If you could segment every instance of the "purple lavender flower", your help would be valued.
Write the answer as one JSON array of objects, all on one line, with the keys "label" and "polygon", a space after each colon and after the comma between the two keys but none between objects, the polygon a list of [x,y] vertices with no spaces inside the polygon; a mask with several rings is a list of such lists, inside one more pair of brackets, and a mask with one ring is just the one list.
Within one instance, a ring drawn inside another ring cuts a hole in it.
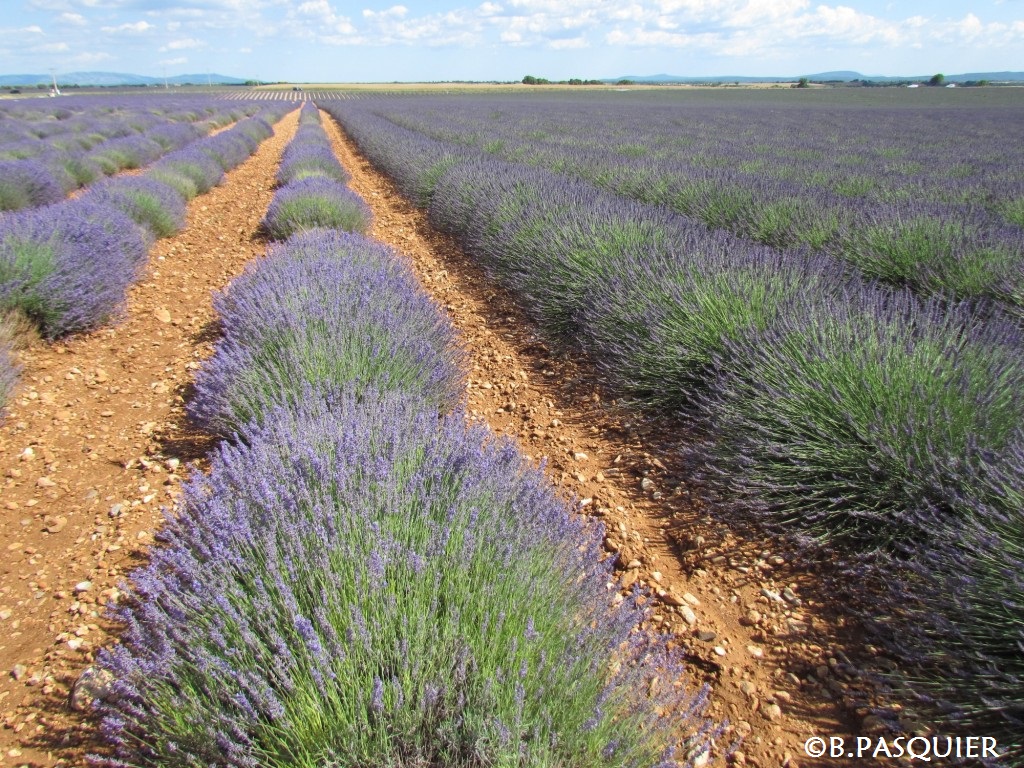
[{"label": "purple lavender flower", "polygon": [[461,399],[463,357],[447,320],[426,296],[393,250],[358,235],[321,230],[289,239],[232,284],[214,303],[223,320],[224,338],[196,380],[196,396],[188,412],[206,427],[230,436],[249,420],[260,419],[274,404],[295,403],[334,388],[401,390],[418,396],[435,408],[449,409]]},{"label": "purple lavender flower", "polygon": [[10,211],[49,204],[63,199],[65,193],[60,183],[44,162],[33,159],[0,160],[0,211]]},{"label": "purple lavender flower", "polygon": [[301,179],[312,177],[322,177],[334,180],[344,184],[349,181],[349,175],[342,167],[336,157],[324,130],[318,120],[314,123],[301,124],[294,137],[283,154],[277,175],[277,183],[282,186]]},{"label": "purple lavender flower", "polygon": [[[866,599],[888,625],[894,650],[910,636],[922,653],[900,680],[931,703],[946,727],[981,722],[1013,743],[1021,729],[1019,585],[1021,484],[1021,343],[1024,186],[1012,137],[1022,138],[1018,107],[1005,104],[982,109],[968,139],[953,112],[844,104],[809,107],[778,100],[770,111],[751,104],[682,105],[643,97],[625,106],[597,96],[556,105],[546,99],[449,99],[373,99],[325,104],[367,155],[517,297],[553,342],[590,353],[610,382],[648,407],[689,410],[686,446],[694,484],[735,520],[780,525],[805,544],[839,536],[862,585],[884,573],[913,610],[873,593]],[[984,530],[999,529],[998,541],[980,544]],[[942,144],[963,150],[936,154]],[[874,278],[899,286],[879,289]]]},{"label": "purple lavender flower", "polygon": [[43,334],[49,337],[98,326],[116,315],[123,303],[127,286],[134,278],[138,265],[146,255],[146,244],[141,230],[133,221],[116,209],[82,200],[75,200],[0,217],[0,309],[17,308],[39,325]]},{"label": "purple lavender flower", "polygon": [[[393,765],[398,759],[469,767],[508,753],[528,765],[599,754],[616,739],[611,765],[653,764],[680,735],[704,740],[701,697],[667,684],[649,699],[650,676],[681,674],[680,662],[659,639],[636,636],[637,612],[613,606],[605,584],[610,566],[594,560],[601,529],[571,514],[537,470],[525,464],[511,444],[492,440],[481,428],[467,428],[462,412],[442,419],[406,396],[365,391],[360,398],[338,394],[279,409],[216,453],[208,476],[197,477],[185,490],[183,507],[168,521],[150,565],[134,575],[130,598],[115,611],[126,628],[121,644],[103,653],[101,664],[115,674],[114,691],[97,705],[121,760],[143,764],[186,765],[200,760],[226,765],[284,765],[276,755],[306,754],[317,764]],[[367,566],[382,544],[395,554],[387,566],[397,571],[382,592],[359,588]],[[448,542],[419,571],[403,568],[405,551],[428,552],[435,538]],[[494,552],[509,548],[518,556],[496,568]],[[608,674],[608,658],[622,658],[620,672]],[[537,637],[524,642],[529,615]],[[499,671],[524,667],[526,673],[508,676]],[[325,652],[339,642],[345,653]]]},{"label": "purple lavender flower", "polygon": [[294,234],[318,228],[340,229],[349,232],[364,232],[369,226],[373,214],[362,198],[343,184],[321,176],[306,176],[292,182],[277,191],[261,224],[274,239],[285,239]]},{"label": "purple lavender flower", "polygon": [[149,232],[153,239],[167,237],[181,230],[185,223],[185,199],[172,187],[155,179],[142,176],[111,179],[92,187],[83,195],[85,199],[121,210]]},{"label": "purple lavender flower", "polygon": [[167,154],[153,165],[148,173],[166,172],[181,175],[190,180],[198,193],[205,193],[218,184],[223,177],[223,168],[217,161],[199,147],[199,141],[187,147]]}]

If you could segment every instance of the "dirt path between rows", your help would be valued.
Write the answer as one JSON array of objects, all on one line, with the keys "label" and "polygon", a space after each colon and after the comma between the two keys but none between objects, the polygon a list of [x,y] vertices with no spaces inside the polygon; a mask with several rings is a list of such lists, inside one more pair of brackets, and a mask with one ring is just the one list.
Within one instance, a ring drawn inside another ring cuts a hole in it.
[{"label": "dirt path between rows", "polygon": [[276,124],[275,134],[216,188],[189,203],[186,228],[178,235],[155,243],[144,276],[129,290],[125,318],[119,325],[48,345],[39,343],[19,353],[24,370],[0,428],[0,737],[0,765],[85,765],[84,753],[98,749],[94,729],[67,706],[70,689],[99,647],[114,640],[101,610],[130,570],[142,563],[153,533],[189,469],[201,464],[213,441],[188,427],[183,411],[187,389],[200,360],[210,352],[217,328],[210,297],[266,249],[257,229],[273,194],[273,179],[283,151],[297,128],[298,110]]},{"label": "dirt path between rows", "polygon": [[606,550],[616,558],[624,588],[638,582],[663,595],[654,601],[650,627],[674,631],[688,654],[694,679],[713,685],[713,715],[730,721],[732,732],[746,736],[735,762],[765,768],[826,763],[804,756],[804,741],[813,736],[855,736],[859,720],[869,715],[860,674],[841,643],[843,620],[813,574],[795,567],[778,542],[743,541],[716,524],[694,503],[660,443],[658,429],[612,402],[588,368],[548,348],[524,314],[471,261],[453,240],[432,229],[425,214],[403,197],[387,177],[376,171],[330,116],[321,112],[324,126],[341,161],[354,178],[349,185],[369,203],[376,217],[370,235],[408,255],[424,287],[449,313],[472,357],[468,396],[472,417],[517,440],[526,455],[546,462],[550,477],[583,503],[585,513],[601,516],[607,528]]}]

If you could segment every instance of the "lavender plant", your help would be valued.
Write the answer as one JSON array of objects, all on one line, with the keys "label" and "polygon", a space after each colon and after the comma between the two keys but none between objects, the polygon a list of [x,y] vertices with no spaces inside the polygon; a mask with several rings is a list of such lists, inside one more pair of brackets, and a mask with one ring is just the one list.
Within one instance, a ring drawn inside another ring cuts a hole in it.
[{"label": "lavender plant", "polygon": [[95,202],[123,211],[147,231],[153,239],[167,237],[181,230],[185,222],[185,198],[178,193],[176,189],[156,179],[142,176],[112,179],[90,188],[84,197]]},{"label": "lavender plant", "polygon": [[64,191],[57,179],[44,162],[32,159],[22,160],[0,160],[0,211],[11,211],[58,202],[64,197]]},{"label": "lavender plant", "polygon": [[1024,196],[1005,198],[1000,205],[1000,209],[1002,214],[1008,222],[1020,227],[1024,227]]},{"label": "lavender plant", "polygon": [[0,160],[21,160],[25,159],[38,158],[40,154],[40,146],[38,141],[29,139],[25,141],[19,141],[5,146],[0,153]]},{"label": "lavender plant", "polygon": [[[978,508],[973,518],[942,528],[936,544],[910,562],[889,562],[889,590],[880,612],[864,617],[890,655],[902,662],[886,679],[926,716],[939,719],[944,729],[965,735],[983,734],[997,739],[999,759],[985,761],[986,766],[1024,766],[1024,660],[1024,544],[1024,527],[1020,511],[1024,506],[1018,480],[997,479],[998,486],[1015,488],[1004,506],[1014,507],[1009,515],[1004,508]],[[1014,447],[1015,463],[1009,469],[1021,477],[1024,454],[1019,443]]]},{"label": "lavender plant", "polygon": [[870,223],[864,222],[856,230],[848,232],[834,248],[840,255],[858,266],[865,274],[898,284],[907,285],[924,294],[948,293],[962,299],[985,299],[1001,301],[1020,312],[1024,311],[1024,231],[1013,227],[993,227],[965,226],[962,219],[946,217],[947,212],[908,211],[905,206],[876,216]]},{"label": "lavender plant", "polygon": [[[194,188],[197,194],[205,193],[221,182],[224,172],[221,164],[200,149],[197,143],[189,147],[170,153],[157,162],[146,173],[185,192]],[[182,177],[191,183],[191,187],[184,182],[172,180],[171,176]]]},{"label": "lavender plant", "polygon": [[196,396],[189,405],[189,414],[208,429],[230,437],[248,422],[262,420],[272,406],[297,403],[313,393],[337,389],[399,391],[415,394],[428,407],[447,411],[458,403],[463,393],[463,354],[445,317],[423,292],[405,264],[387,247],[358,235],[320,230],[297,236],[276,248],[214,300],[225,332],[212,358],[196,377]]},{"label": "lavender plant", "polygon": [[[694,120],[696,104],[677,104],[671,97],[622,99],[604,94],[554,103],[548,98],[518,98],[511,112],[508,98],[433,98],[414,101],[371,99],[337,112],[359,143],[419,203],[426,204],[432,182],[423,174],[429,156],[409,157],[408,150],[388,146],[385,135],[404,145],[471,157],[482,151],[498,158],[547,169],[650,204],[663,206],[753,242],[786,249],[809,248],[854,256],[866,248],[858,234],[895,208],[908,221],[924,203],[938,221],[947,222],[937,245],[953,251],[949,270],[926,269],[931,279],[909,284],[927,295],[975,296],[979,280],[1002,301],[1008,301],[1004,277],[1009,270],[1012,289],[1015,263],[1024,257],[1024,245],[1003,226],[1014,221],[1014,200],[1021,200],[1019,157],[1009,136],[1019,134],[1019,105],[1011,101],[980,111],[977,137],[965,140],[953,109],[937,110],[938,120],[914,110],[891,110],[880,104],[847,104],[837,95],[839,110],[812,108],[780,98],[769,111],[711,96]],[[927,148],[955,143],[962,151],[938,158]],[[413,191],[403,179],[411,174],[426,185]],[[961,231],[969,233],[970,247],[961,254]]]},{"label": "lavender plant", "polygon": [[74,331],[96,327],[114,316],[123,304],[125,292],[146,253],[146,245],[141,229],[128,217],[115,209],[81,199],[0,217],[0,310],[17,309],[36,322],[45,336],[54,337]]},{"label": "lavender plant", "polygon": [[396,125],[379,116],[364,112],[350,112],[342,110],[339,104],[328,102],[323,105],[323,109],[344,125],[363,151],[396,183],[401,191],[423,207],[429,206],[435,185],[448,169],[473,155],[458,147],[452,147]]},{"label": "lavender plant", "polygon": [[308,398],[298,407],[275,411],[260,429],[247,429],[240,444],[219,449],[208,474],[187,487],[179,514],[169,519],[149,566],[134,575],[129,600],[116,610],[125,627],[122,643],[103,653],[100,663],[114,674],[113,692],[99,704],[106,736],[117,746],[119,765],[325,766],[628,766],[673,765],[706,750],[711,728],[703,718],[706,692],[691,694],[681,682],[681,660],[658,638],[632,631],[643,615],[633,600],[614,608],[608,563],[599,564],[601,528],[569,515],[539,471],[526,465],[510,442],[492,442],[481,428],[466,429],[462,413],[440,420],[403,396],[365,393],[366,397]]},{"label": "lavender plant", "polygon": [[649,219],[640,207],[584,185],[571,185],[551,174],[496,161],[471,159],[452,167],[434,183],[430,215],[432,224],[461,238],[468,249],[487,269],[520,297],[528,311],[541,322],[547,334],[556,339],[572,338],[578,331],[578,315],[590,301],[593,290],[629,252],[648,250],[664,241],[665,216],[656,211]]},{"label": "lavender plant", "polygon": [[108,176],[124,170],[140,168],[153,162],[163,154],[163,149],[159,143],[147,137],[138,135],[132,135],[107,141],[88,153],[85,157],[97,166]]},{"label": "lavender plant", "polygon": [[1012,323],[975,323],[967,309],[950,310],[937,302],[921,304],[911,295],[878,291],[855,303],[829,305],[826,311],[784,314],[763,332],[729,340],[720,356],[719,375],[701,403],[709,442],[688,449],[704,469],[702,476],[722,507],[772,525],[790,527],[801,535],[839,541],[849,551],[889,547],[908,552],[927,541],[937,525],[969,517],[976,508],[1014,513],[1010,504],[1024,492],[1024,484],[1006,469],[1024,433],[1024,406],[1017,394],[1024,381],[1018,328]]},{"label": "lavender plant", "polygon": [[[831,543],[813,554],[856,562],[873,584],[881,573],[905,599],[903,607],[876,591],[859,595],[866,618],[886,628],[907,690],[931,703],[942,731],[983,726],[1013,748],[1010,764],[1020,766],[1021,698],[1021,439],[1019,318],[1009,322],[1002,312],[1019,315],[1021,241],[1013,217],[1020,194],[1017,103],[987,112],[980,120],[1000,142],[954,140],[964,151],[936,156],[937,138],[963,124],[953,112],[880,109],[817,111],[657,103],[640,96],[626,106],[601,100],[381,99],[326,106],[372,160],[513,292],[549,335],[589,352],[611,382],[656,406],[697,403],[694,426],[707,440],[687,449],[697,482],[735,519],[784,530],[811,544]],[[699,220],[781,249],[773,253],[700,229]],[[939,296],[928,300],[866,282],[859,275],[879,277]],[[861,263],[860,272],[807,255],[799,243]],[[646,203],[638,207],[599,193],[579,179]],[[692,215],[672,218],[657,203]],[[970,297],[972,306],[954,304],[949,296]]]},{"label": "lavender plant", "polygon": [[195,147],[217,163],[224,172],[228,171],[240,164],[252,154],[260,142],[239,129],[239,125],[233,129],[196,143]]},{"label": "lavender plant", "polygon": [[64,186],[66,192],[70,192],[94,182],[103,175],[101,169],[94,163],[85,158],[72,155],[55,156],[50,162],[58,168],[58,174],[68,181]]},{"label": "lavender plant", "polygon": [[147,138],[159,144],[164,152],[180,149],[197,140],[201,139],[204,134],[194,123],[178,123],[161,124],[146,132]]},{"label": "lavender plant", "polygon": [[343,184],[326,178],[313,176],[297,180],[278,190],[269,207],[261,226],[275,239],[285,239],[294,234],[318,228],[338,229],[351,232],[363,232],[369,227],[372,216],[370,209],[362,199]]},{"label": "lavender plant", "polygon": [[[234,168],[250,156],[262,141],[274,132],[264,117],[253,117],[241,121],[229,130],[193,143],[182,149],[167,154],[146,171],[149,176],[171,186],[187,199],[208,191],[220,183],[226,170]],[[265,114],[268,119],[275,121],[282,116],[283,107],[267,107]]]},{"label": "lavender plant", "polygon": [[[160,167],[170,167],[189,176],[196,184],[200,192],[207,191],[218,183],[223,173],[239,165],[253,153],[261,142],[273,134],[273,129],[263,117],[255,116],[241,121],[228,130],[195,142],[184,149],[173,152],[156,165]],[[282,107],[268,109],[267,115],[271,120],[279,119]]]},{"label": "lavender plant", "polygon": [[662,209],[653,209],[547,173],[490,160],[469,161],[454,166],[436,183],[429,212],[434,225],[461,238],[471,252],[522,301],[550,338],[582,344],[614,385],[659,407],[676,408],[686,404],[713,376],[712,358],[727,338],[766,327],[799,296],[809,301],[830,302],[848,288],[848,281],[832,259],[789,256],[718,233]]},{"label": "lavender plant", "polygon": [[714,385],[722,365],[732,366],[731,360],[722,361],[727,343],[774,328],[784,317],[803,316],[844,302],[851,285],[832,260],[818,257],[792,258],[766,248],[751,247],[733,238],[683,227],[665,231],[661,246],[637,248],[615,265],[614,273],[594,283],[580,317],[580,335],[600,371],[638,403],[670,413],[688,408],[699,395]]},{"label": "lavender plant", "polygon": [[297,180],[313,177],[323,177],[347,184],[350,178],[337,159],[321,125],[318,123],[301,125],[283,154],[276,178],[278,184],[283,186]]},{"label": "lavender plant", "polygon": [[300,109],[299,120],[299,127],[309,125],[321,125],[321,120],[318,108],[314,102],[307,101],[302,104]]}]

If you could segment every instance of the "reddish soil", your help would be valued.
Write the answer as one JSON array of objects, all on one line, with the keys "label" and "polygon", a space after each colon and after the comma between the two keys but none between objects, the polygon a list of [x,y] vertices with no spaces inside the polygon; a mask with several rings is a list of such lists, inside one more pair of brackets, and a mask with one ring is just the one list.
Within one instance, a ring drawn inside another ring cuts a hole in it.
[{"label": "reddish soil", "polygon": [[[99,647],[114,641],[117,631],[102,619],[102,604],[117,597],[118,584],[142,559],[182,479],[199,467],[214,442],[189,426],[182,411],[193,374],[218,333],[210,296],[266,250],[257,228],[272,196],[275,167],[298,122],[294,111],[276,126],[276,134],[218,188],[190,203],[186,230],[154,245],[146,273],[129,294],[124,320],[119,325],[52,344],[37,343],[22,351],[23,379],[0,426],[0,623],[0,765],[82,766],[85,752],[100,750],[94,723],[68,707],[68,693]],[[606,550],[616,559],[623,588],[640,582],[656,591],[648,627],[674,632],[689,656],[693,682],[712,685],[713,716],[729,720],[732,734],[746,736],[735,762],[764,767],[816,763],[804,756],[802,744],[810,736],[852,735],[858,685],[837,638],[844,631],[813,574],[796,567],[779,543],[743,540],[715,523],[691,500],[658,427],[617,405],[586,364],[552,351],[511,301],[356,151],[331,118],[323,113],[325,127],[357,190],[375,211],[372,235],[405,253],[427,291],[448,311],[472,358],[467,394],[471,416],[519,442],[525,454],[546,464],[550,477],[608,527]]]}]

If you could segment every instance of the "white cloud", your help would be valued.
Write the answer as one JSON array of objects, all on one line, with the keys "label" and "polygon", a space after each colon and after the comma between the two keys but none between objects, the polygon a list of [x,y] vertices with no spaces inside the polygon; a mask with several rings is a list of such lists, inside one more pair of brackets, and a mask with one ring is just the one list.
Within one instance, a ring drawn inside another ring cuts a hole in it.
[{"label": "white cloud", "polygon": [[112,55],[106,52],[88,52],[74,56],[71,60],[78,65],[92,65],[114,59]]},{"label": "white cloud", "polygon": [[723,25],[727,27],[742,28],[747,28],[765,24],[776,24],[791,19],[810,5],[809,0],[749,0],[738,7],[726,8],[726,15]]},{"label": "white cloud", "polygon": [[367,23],[366,35],[376,43],[384,45],[422,43],[432,47],[455,45],[473,46],[479,40],[480,24],[470,12],[456,11],[410,19],[404,19],[408,9],[402,6],[396,6],[386,11],[368,16],[364,13]]},{"label": "white cloud", "polygon": [[[1024,42],[1024,22],[986,24],[973,13],[961,19],[942,21],[917,15],[902,19],[882,18],[843,4],[811,6],[810,0],[659,0],[651,5],[632,4],[620,7],[606,18],[615,25],[605,34],[606,44],[636,47],[691,49],[732,57],[768,56],[773,57],[787,56],[813,45],[852,47],[919,48],[939,43],[969,45],[1008,46]],[[514,0],[522,5],[544,3],[548,0]]]},{"label": "white cloud", "polygon": [[546,0],[512,0],[511,5],[522,10],[521,12],[491,13],[478,19],[497,32],[500,41],[510,44],[522,46],[543,46],[554,49],[576,49],[589,47],[590,43],[586,36],[587,32],[597,29],[607,16],[600,7],[601,3],[585,0],[570,1],[570,8],[559,3]]},{"label": "white cloud", "polygon": [[30,0],[27,6],[44,11],[67,11],[71,10],[71,4],[66,0]]},{"label": "white cloud", "polygon": [[142,34],[150,30],[156,28],[152,25],[145,21],[140,21],[132,23],[125,23],[118,26],[107,26],[101,27],[101,31],[108,34]]},{"label": "white cloud", "polygon": [[367,9],[363,10],[362,14],[364,18],[381,20],[390,19],[400,19],[405,17],[408,12],[408,7],[397,5],[383,11],[377,12]]},{"label": "white cloud", "polygon": [[206,46],[205,42],[192,38],[172,40],[159,48],[160,52],[201,48]]},{"label": "white cloud", "polygon": [[837,57],[884,49],[903,51],[949,46],[968,48],[999,47],[1009,50],[1024,43],[1024,21],[993,22],[981,9],[956,18],[943,18],[937,10],[900,17],[902,4],[894,3],[889,11],[855,0],[472,0],[463,5],[452,0],[450,11],[425,12],[415,3],[375,4],[367,7],[331,0],[185,0],[178,5],[161,7],[152,0],[27,0],[30,5],[64,9],[60,21],[73,25],[72,18],[85,19],[74,11],[87,5],[149,7],[148,22],[123,23],[108,18],[104,33],[128,35],[156,32],[157,26],[175,40],[163,41],[164,52],[197,49],[222,31],[239,35],[232,47],[263,45],[264,38],[284,36],[327,46],[479,47],[488,44],[512,47],[572,51],[602,44],[622,48],[691,51],[713,57],[761,57],[766,61],[797,60],[797,55],[820,49]]},{"label": "white cloud", "polygon": [[66,12],[58,16],[58,21],[62,22],[62,23],[74,26],[85,26],[87,23],[85,17],[78,13]]},{"label": "white cloud", "polygon": [[194,8],[177,7],[165,10],[162,15],[170,15],[194,21],[201,21],[209,17],[206,11]]},{"label": "white cloud", "polygon": [[986,23],[970,12],[962,19],[933,25],[934,39],[942,43],[954,45],[965,45],[988,48],[1024,45],[1024,19],[1004,23],[998,22]]},{"label": "white cloud", "polygon": [[173,66],[185,64],[189,61],[187,57],[181,56],[183,57],[178,57],[166,59],[162,59],[159,63],[164,66]]},{"label": "white cloud", "polygon": [[651,48],[687,48],[714,49],[721,45],[721,37],[715,34],[707,33],[694,35],[664,30],[652,30],[636,29],[628,31],[617,29],[608,33],[605,37],[605,41],[610,45],[618,45],[630,47]]},{"label": "white cloud", "polygon": [[583,36],[577,36],[577,37],[557,39],[552,40],[548,43],[548,47],[554,50],[567,50],[580,49],[590,47],[587,39]]},{"label": "white cloud", "polygon": [[[356,34],[356,29],[348,17],[338,15],[327,0],[308,0],[299,5],[292,17],[292,30],[303,37],[317,37],[326,42],[339,40]],[[328,44],[338,44],[336,41]]]},{"label": "white cloud", "polygon": [[61,42],[56,43],[51,43],[34,46],[29,49],[33,52],[38,53],[59,53],[68,51],[69,47],[67,43]]}]

